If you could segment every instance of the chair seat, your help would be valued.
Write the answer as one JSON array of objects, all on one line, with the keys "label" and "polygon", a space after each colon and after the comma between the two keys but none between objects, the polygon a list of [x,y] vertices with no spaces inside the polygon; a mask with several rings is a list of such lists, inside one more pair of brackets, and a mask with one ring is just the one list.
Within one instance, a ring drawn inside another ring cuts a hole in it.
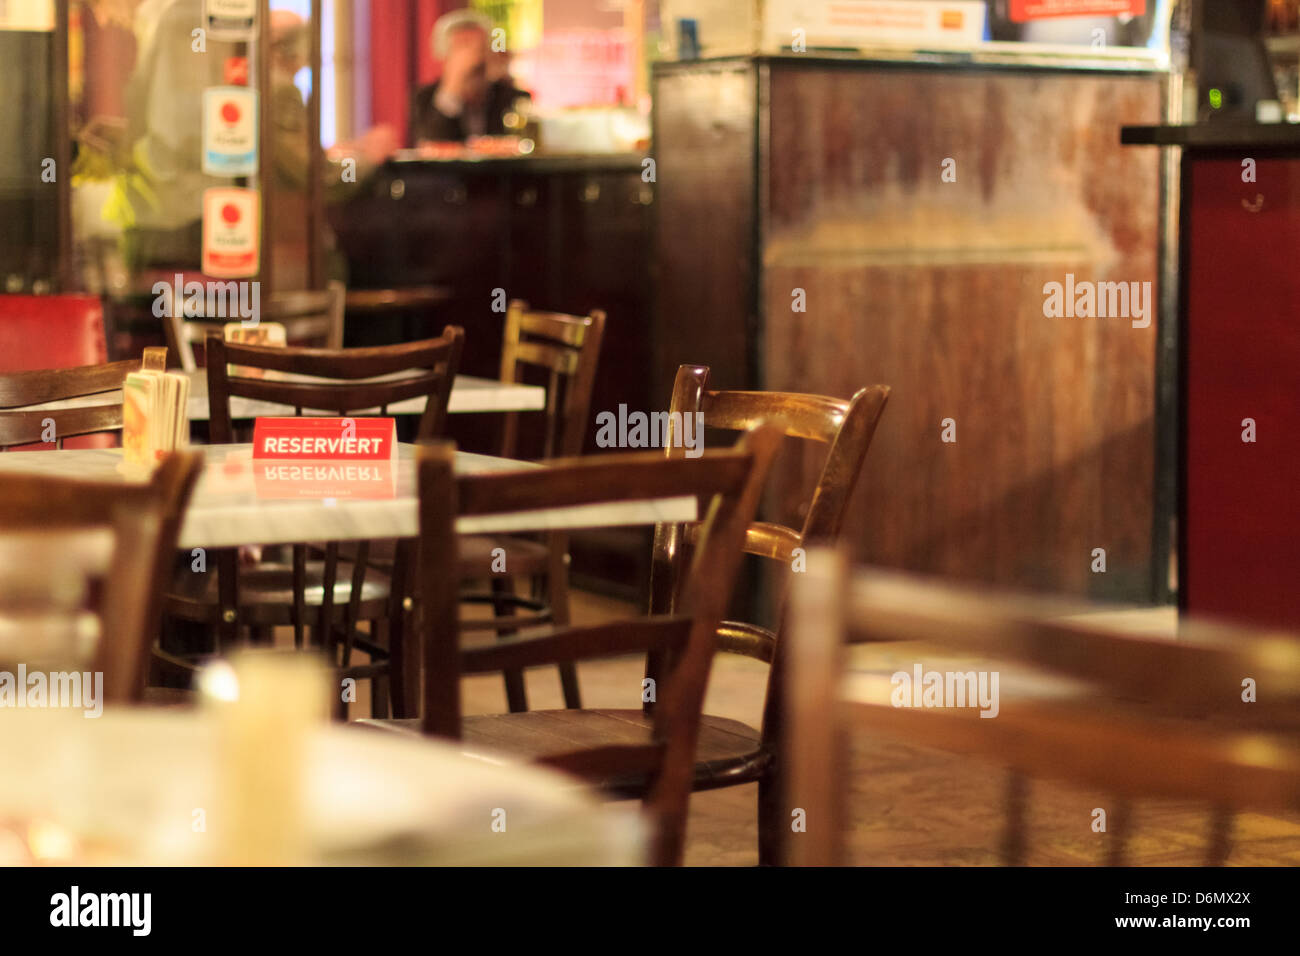
[{"label": "chair seat", "polygon": [[506,576],[543,574],[548,568],[549,550],[545,543],[528,538],[505,535],[469,535],[459,537],[457,542],[458,554],[458,572],[462,580],[471,579],[490,578],[495,574],[492,567],[494,549],[504,549],[506,564]]},{"label": "chair seat", "polygon": [[[583,710],[534,711],[495,715],[475,715],[462,718],[462,752],[487,759],[505,752],[532,760],[603,746],[650,743],[653,718],[640,710]],[[759,732],[742,722],[709,715],[703,716],[697,747],[693,790],[700,791],[758,780],[770,765],[772,756],[763,748]],[[600,780],[598,785],[620,798],[642,797],[649,780],[640,774]],[[419,719],[356,721],[358,725],[397,732],[419,733]]]},{"label": "chair seat", "polygon": [[[291,625],[294,596],[292,563],[268,561],[239,569],[239,603],[242,622],[266,625]],[[215,609],[219,607],[218,592],[218,575],[211,570],[201,575],[182,568],[176,572],[168,597],[169,609],[178,603]],[[390,578],[372,568],[367,568],[361,596],[360,618],[366,619],[385,614],[390,595]],[[304,603],[309,608],[320,608],[324,594],[324,562],[308,560],[305,567]],[[340,619],[351,598],[353,563],[340,559],[337,566],[333,600],[336,619]],[[315,624],[314,613],[305,623]]]}]

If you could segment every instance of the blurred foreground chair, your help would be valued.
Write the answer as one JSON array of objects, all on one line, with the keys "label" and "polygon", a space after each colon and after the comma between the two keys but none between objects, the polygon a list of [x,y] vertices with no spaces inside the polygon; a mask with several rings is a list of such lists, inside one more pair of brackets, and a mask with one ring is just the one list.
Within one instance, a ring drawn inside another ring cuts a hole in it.
[{"label": "blurred foreground chair", "polygon": [[[1230,625],[1182,621],[1176,638],[1160,638],[1090,621],[1090,613],[1110,608],[1040,598],[998,595],[898,573],[865,569],[848,576],[842,554],[812,548],[806,574],[795,575],[788,608],[789,682],[786,817],[797,807],[805,813],[806,832],[785,832],[786,861],[802,865],[842,864],[847,832],[847,734],[851,730],[1003,764],[1009,771],[1002,859],[1009,866],[1024,862],[1028,779],[1050,779],[1115,795],[1107,835],[1107,863],[1124,863],[1130,801],[1149,798],[1191,799],[1212,808],[1206,863],[1222,864],[1231,851],[1231,818],[1237,811],[1285,812],[1300,809],[1300,635],[1264,632]],[[846,641],[915,641],[928,670],[943,665],[933,648],[950,650],[955,674],[966,682],[980,671],[1000,673],[996,717],[984,718],[971,706],[901,706],[893,677],[843,670]],[[1258,688],[1258,701],[1247,702],[1247,688]]]},{"label": "blurred foreground chair", "polygon": [[[722,430],[742,430],[766,420],[783,429],[786,436],[829,446],[799,530],[771,522],[753,522],[746,531],[745,552],[774,562],[776,584],[782,587],[805,541],[833,541],[838,536],[868,450],[889,395],[889,387],[879,385],[862,388],[849,400],[800,393],[708,390],[709,367],[684,365],[679,368],[670,407],[672,414],[702,414],[705,427]],[[698,791],[758,782],[759,863],[775,863],[786,818],[778,802],[779,748],[783,733],[781,705],[784,666],[778,636],[767,628],[741,621],[722,621],[717,634],[717,651],[738,654],[769,664],[761,732],[741,723],[705,715],[693,786]],[[692,553],[699,530],[697,525],[664,525],[657,529],[652,572],[652,609],[661,612],[675,608],[681,572]],[[789,443],[776,468],[800,460]],[[659,665],[651,654],[646,675],[653,678]],[[670,445],[666,452],[672,457],[684,456],[684,449]],[[778,616],[781,601],[773,601]]]},{"label": "blurred foreground chair", "polygon": [[[596,309],[585,317],[530,310],[526,302],[514,300],[508,304],[499,379],[510,384],[521,382],[530,367],[547,373],[546,402],[539,450],[543,459],[576,457],[582,454],[589,418],[591,400],[605,323],[605,313]],[[490,593],[462,593],[462,601],[492,605],[494,617],[461,621],[465,631],[493,631],[504,637],[526,627],[548,624],[565,627],[570,621],[568,586],[568,536],[560,531],[537,536],[509,535],[468,535],[460,544],[460,575],[463,581],[488,581]],[[504,675],[508,707],[513,713],[528,710],[523,673],[509,669]],[[505,413],[499,455],[508,458],[519,458],[519,412]],[[558,665],[566,708],[582,707],[574,664],[565,661]],[[517,594],[516,579],[526,578],[532,583],[528,595]],[[506,570],[499,572],[496,558],[503,558]]]},{"label": "blurred foreground chair", "polygon": [[[153,647],[160,623],[162,593],[172,562],[183,514],[202,465],[202,454],[176,451],[161,462],[148,483],[96,483],[55,477],[36,471],[0,470],[0,660],[6,666],[24,662],[30,670],[44,660],[55,670],[83,670],[80,664],[88,658],[91,670],[104,673],[104,698],[110,702],[142,701]],[[94,649],[88,656],[81,649],[87,644]]]},{"label": "blurred foreground chair", "polygon": [[[424,654],[424,701],[422,721],[363,723],[462,740],[468,750],[525,756],[582,777],[616,800],[640,796],[656,828],[650,860],[661,865],[680,863],[702,703],[714,649],[714,633],[729,601],[741,558],[741,546],[781,435],[776,428],[761,426],[744,436],[734,449],[708,452],[698,461],[666,460],[654,453],[591,457],[513,472],[456,477],[453,473],[453,446],[422,447],[419,474],[421,501],[421,605]],[[458,566],[456,518],[683,496],[702,498],[709,503],[695,558],[685,576],[677,614],[648,616],[585,627],[558,627],[534,634],[516,635],[482,646],[461,646],[456,578],[447,571]],[[460,676],[643,652],[655,649],[667,655],[656,689],[658,705],[652,717],[639,710],[567,710],[461,717]]]},{"label": "blurred foreground chair", "polygon": [[[351,542],[344,556],[337,541],[312,550],[306,543],[293,545],[289,562],[270,560],[240,568],[235,549],[218,549],[214,573],[178,572],[167,600],[167,614],[182,620],[203,622],[218,639],[218,649],[230,646],[245,626],[256,640],[269,642],[275,626],[293,626],[296,647],[307,643],[322,646],[347,678],[388,677],[395,715],[414,713],[414,701],[405,700],[401,654],[410,587],[408,580],[415,542],[398,542],[387,574],[371,567],[369,541]],[[448,325],[440,338],[384,347],[341,349],[247,346],[225,342],[215,331],[207,339],[211,443],[229,443],[234,439],[229,398],[237,396],[285,405],[287,414],[301,415],[304,409],[321,409],[340,416],[375,408],[384,416],[388,405],[423,395],[427,403],[417,428],[423,440],[440,436],[445,425],[447,403],[461,353],[463,330]],[[375,714],[386,714],[387,700],[380,685],[371,695]],[[284,375],[278,378],[230,374],[229,365],[241,373],[263,370]],[[352,665],[354,646],[366,651],[372,663]],[[369,634],[356,630],[361,621],[370,621]]]}]

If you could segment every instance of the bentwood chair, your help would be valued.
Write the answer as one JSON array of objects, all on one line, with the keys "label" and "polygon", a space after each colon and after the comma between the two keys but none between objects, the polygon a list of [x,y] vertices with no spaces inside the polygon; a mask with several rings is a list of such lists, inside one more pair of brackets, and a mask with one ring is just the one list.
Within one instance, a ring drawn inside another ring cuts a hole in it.
[{"label": "bentwood chair", "polygon": [[[287,343],[295,346],[339,349],[343,348],[346,289],[343,283],[331,280],[324,290],[312,290],[277,293],[259,306],[258,321],[277,322],[284,326]],[[194,317],[184,316],[184,302],[177,305],[172,287],[167,287],[161,294],[163,299],[164,331],[168,345],[184,371],[191,372],[198,368],[193,347],[196,343],[204,343],[211,332],[222,333],[227,322],[240,321],[240,315],[214,318],[205,314]],[[223,303],[226,312],[231,312],[228,299]],[[229,286],[239,286],[234,281]]]},{"label": "bentwood chair", "polygon": [[93,637],[90,671],[104,674],[103,698],[110,703],[142,701],[161,614],[162,590],[172,561],[183,514],[203,461],[197,452],[173,452],[160,463],[147,483],[90,482],[51,476],[37,471],[0,471],[0,660],[34,662],[46,657],[65,666],[80,659],[77,649],[87,635]]},{"label": "bentwood chair", "polygon": [[[1300,636],[1183,619],[1176,638],[1158,636],[1092,620],[1105,605],[1080,605],[1047,598],[999,595],[897,572],[862,569],[850,577],[839,551],[810,549],[807,574],[795,575],[789,606],[790,766],[783,801],[787,819],[796,806],[805,813],[806,832],[786,832],[785,857],[796,865],[842,864],[847,826],[847,734],[859,731],[904,744],[947,751],[1008,768],[1002,862],[1013,866],[1024,862],[1030,779],[1048,779],[1111,795],[1105,845],[1107,864],[1124,864],[1132,801],[1151,799],[1191,800],[1209,808],[1206,865],[1221,865],[1231,852],[1233,815],[1238,811],[1291,812],[1300,807]],[[942,706],[899,706],[895,682],[881,674],[844,672],[846,641],[921,641],[927,669],[942,667],[934,649],[951,652],[958,677],[996,670],[1000,676],[996,718],[981,719],[979,709],[945,697]],[[1256,702],[1243,686],[1248,677],[1260,691]]]},{"label": "bentwood chair", "polygon": [[[512,300],[507,311],[500,371],[501,382],[520,383],[530,368],[540,369],[547,375],[547,400],[540,432],[540,454],[543,459],[576,457],[582,453],[589,419],[590,405],[606,317],[599,309],[584,317],[530,310],[524,301]],[[526,627],[548,624],[566,626],[570,620],[568,585],[568,535],[554,532],[540,536],[504,535],[469,536],[461,542],[459,571],[462,581],[489,581],[490,592],[466,592],[461,599],[493,607],[493,618],[461,621],[466,631],[493,631],[504,637]],[[519,458],[520,412],[510,412],[505,414],[499,455],[508,458]],[[513,713],[528,710],[523,673],[510,669],[504,676],[508,707]],[[575,668],[571,662],[561,662],[559,669],[566,708],[582,706]],[[518,594],[518,579],[530,581],[530,594]]]},{"label": "bentwood chair", "polygon": [[[387,677],[395,715],[406,715],[415,702],[405,700],[402,655],[404,623],[410,612],[409,566],[414,554],[413,542],[399,542],[393,547],[394,559],[385,574],[370,565],[370,541],[350,543],[346,556],[341,556],[339,542],[329,542],[321,549],[310,549],[306,543],[293,545],[289,562],[269,560],[241,568],[234,549],[218,550],[214,574],[180,570],[168,597],[167,610],[172,617],[206,624],[224,647],[235,640],[241,627],[249,628],[254,640],[269,641],[276,626],[293,626],[295,646],[320,645],[348,678]],[[448,325],[440,338],[390,346],[336,350],[237,345],[213,332],[207,342],[211,442],[228,443],[234,438],[229,399],[235,396],[281,404],[295,416],[313,408],[342,416],[377,408],[383,416],[391,403],[422,396],[427,402],[416,431],[425,440],[440,436],[463,342],[463,330]],[[232,376],[229,365],[243,370],[270,370],[292,376],[287,378]],[[383,683],[375,682],[371,699],[375,714],[387,712]],[[354,647],[367,652],[370,664],[353,665]],[[369,621],[369,633],[358,631],[360,621]]]},{"label": "bentwood chair", "polygon": [[[0,374],[0,450],[50,450],[63,448],[66,439],[121,430],[123,421],[121,390],[127,376],[144,368],[164,369],[167,350],[160,348],[144,349],[144,360],[132,359],[111,363],[62,369],[47,369]],[[70,402],[68,406],[52,409],[32,408],[52,402]]]},{"label": "bentwood chair", "polygon": [[[421,721],[365,723],[461,740],[469,751],[508,751],[583,777],[614,799],[641,796],[655,828],[651,860],[659,865],[680,864],[701,706],[714,649],[714,632],[727,605],[741,559],[741,545],[781,435],[777,429],[759,425],[730,450],[710,451],[697,461],[665,460],[654,452],[560,460],[540,468],[484,475],[454,476],[451,446],[422,448],[419,470],[421,497],[421,594],[424,659],[424,706]],[[447,570],[456,566],[459,543],[455,518],[612,502],[694,496],[709,504],[676,614],[650,616],[585,627],[556,627],[479,646],[461,646],[457,584]],[[658,648],[668,656],[655,691],[659,704],[652,717],[639,710],[565,710],[461,717],[460,676],[643,652]]]},{"label": "bentwood chair", "polygon": [[[834,540],[839,534],[847,508],[890,390],[882,385],[863,387],[848,400],[801,393],[709,390],[707,366],[680,366],[670,406],[671,413],[702,414],[705,428],[741,431],[762,420],[781,426],[786,436],[829,446],[799,530],[773,522],[753,522],[747,530],[744,551],[774,563],[779,584],[801,564],[805,542]],[[775,864],[785,821],[778,803],[779,749],[783,735],[782,708],[783,661],[778,633],[753,623],[726,620],[717,629],[717,649],[769,664],[761,731],[735,721],[704,715],[693,785],[699,791],[758,782],[759,863]],[[652,569],[651,608],[661,611],[674,609],[680,574],[700,532],[697,525],[662,525],[657,529]],[[683,456],[684,449],[666,440],[668,456]],[[654,677],[659,664],[651,654],[647,662],[647,676]],[[783,467],[794,458],[788,450],[775,467]]]}]

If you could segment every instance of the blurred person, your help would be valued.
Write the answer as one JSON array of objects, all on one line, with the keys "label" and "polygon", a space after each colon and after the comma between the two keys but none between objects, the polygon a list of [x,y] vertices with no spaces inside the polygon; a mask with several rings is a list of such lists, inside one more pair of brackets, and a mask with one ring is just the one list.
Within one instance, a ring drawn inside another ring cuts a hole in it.
[{"label": "blurred person", "polygon": [[506,132],[502,116],[513,109],[516,98],[530,96],[517,88],[508,72],[509,56],[490,51],[491,22],[481,14],[467,9],[444,14],[435,24],[431,39],[434,55],[443,61],[443,71],[439,80],[416,91],[410,109],[410,142],[445,141],[462,142],[472,136],[501,135]]},{"label": "blurred person", "polygon": [[203,0],[142,0],[134,10],[133,28],[137,44],[136,64],[125,91],[126,131],[132,162],[139,175],[119,182],[119,194],[113,204],[124,231],[126,261],[131,269],[190,264],[196,268],[201,256],[202,193],[206,188],[226,184],[227,180],[202,173],[202,96],[205,88],[222,84],[222,64],[235,45],[208,39],[206,55],[193,52],[191,32],[202,19]]}]

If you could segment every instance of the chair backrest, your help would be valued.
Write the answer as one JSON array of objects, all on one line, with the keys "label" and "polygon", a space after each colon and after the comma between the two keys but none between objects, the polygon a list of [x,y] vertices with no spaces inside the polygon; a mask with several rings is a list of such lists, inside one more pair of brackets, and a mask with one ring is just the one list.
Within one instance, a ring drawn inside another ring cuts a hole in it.
[{"label": "chair backrest", "polygon": [[0,295],[0,372],[13,372],[49,368],[65,368],[101,364],[107,361],[107,356],[102,303],[98,297],[85,295]]},{"label": "chair backrest", "polygon": [[[143,695],[153,641],[160,624],[163,588],[169,577],[184,511],[202,466],[202,454],[188,451],[167,455],[147,483],[88,482],[17,471],[0,471],[0,646],[6,634],[80,637],[88,611],[99,621],[92,668],[104,674],[104,699],[110,702],[137,702]],[[21,654],[39,656],[42,650],[28,646]],[[69,657],[56,653],[56,659],[67,662]]]},{"label": "chair backrest", "polygon": [[[297,346],[339,349],[343,348],[346,289],[343,283],[331,280],[324,290],[314,290],[277,293],[259,307],[258,321],[277,322],[284,325],[287,343]],[[193,348],[194,343],[205,343],[212,332],[223,333],[225,324],[239,318],[184,317],[184,304],[176,305],[172,288],[164,283],[162,310],[166,340],[184,371],[194,371],[198,368]]]},{"label": "chair backrest", "polygon": [[[621,772],[649,772],[653,782],[644,801],[657,826],[653,859],[660,864],[680,862],[703,698],[714,649],[714,631],[726,607],[739,567],[744,530],[757,507],[763,482],[781,437],[777,429],[762,425],[743,437],[733,450],[711,451],[697,461],[666,459],[651,453],[560,460],[540,468],[482,475],[455,476],[451,446],[423,447],[419,467],[421,521],[420,562],[424,656],[424,732],[457,739],[460,731],[460,675],[658,650],[669,658],[655,692],[658,698],[651,745],[610,747],[567,754],[547,762],[579,775],[607,779]],[[695,495],[710,502],[695,558],[685,581],[677,615],[650,616],[591,627],[558,628],[538,636],[518,636],[481,648],[461,648],[459,639],[456,517]]]},{"label": "chair backrest", "polygon": [[[810,548],[808,572],[793,577],[786,629],[789,649],[786,800],[809,813],[806,833],[789,835],[788,862],[826,865],[841,862],[847,730],[853,728],[1003,764],[1010,769],[1002,856],[1009,865],[1024,861],[1027,778],[1048,778],[1113,795],[1108,863],[1123,862],[1129,801],[1146,798],[1191,799],[1215,808],[1207,862],[1222,863],[1228,852],[1231,815],[1238,810],[1282,811],[1294,808],[1300,780],[1300,637],[1204,622],[1183,622],[1174,640],[1094,622],[1105,606],[985,592],[894,572],[863,570],[848,578],[842,553]],[[899,706],[892,677],[843,674],[845,642],[915,640],[959,654],[959,674],[1000,673],[996,718],[985,720],[973,706]],[[1256,703],[1244,687],[1270,688]],[[1042,682],[1052,677],[1069,679],[1063,687]]]},{"label": "chair backrest", "polygon": [[[62,448],[66,438],[121,429],[123,420],[121,394],[115,394],[103,404],[77,402],[75,406],[55,409],[33,409],[29,407],[50,403],[89,398],[106,393],[120,393],[127,375],[144,367],[164,368],[166,349],[145,349],[145,361],[134,359],[105,364],[62,369],[48,369],[0,374],[0,450],[36,443],[35,448]],[[52,425],[54,438],[52,442],[46,440]]]},{"label": "chair backrest", "polygon": [[[224,341],[219,333],[211,333],[207,341],[210,433],[213,443],[226,443],[234,440],[228,399],[235,396],[284,404],[301,416],[306,408],[344,416],[377,408],[382,416],[389,405],[410,398],[425,396],[427,403],[418,428],[418,437],[428,440],[442,434],[450,392],[459,362],[464,335],[460,327],[446,326],[440,338],[380,347],[346,349],[318,349],[240,345]],[[286,374],[286,378],[231,375],[227,364],[237,365],[239,371],[253,368]]]},{"label": "chair backrest", "polygon": [[[670,427],[677,425],[671,414],[701,415],[705,428],[743,431],[758,421],[768,421],[782,428],[786,436],[828,445],[828,451],[800,530],[770,522],[752,522],[747,530],[744,552],[777,562],[788,573],[796,557],[795,550],[810,542],[832,542],[838,535],[874,433],[891,391],[884,385],[866,386],[847,400],[803,393],[708,390],[709,367],[684,365],[679,368],[670,405]],[[748,656],[772,664],[766,693],[763,731],[765,739],[773,739],[779,730],[779,689],[782,664],[776,634],[750,622],[723,621],[718,632],[719,650]],[[680,584],[681,556],[688,553],[699,526],[663,525],[657,529],[653,560],[651,606],[657,609],[672,608]],[[679,442],[665,440],[667,456],[674,457],[686,454]],[[657,662],[651,660],[648,670],[652,675]]]},{"label": "chair backrest", "polygon": [[[500,373],[501,382],[519,383],[530,365],[548,372],[546,417],[541,458],[574,457],[582,454],[588,422],[592,393],[606,319],[604,311],[594,310],[586,317],[530,310],[524,301],[514,300],[509,303],[504,334]],[[508,412],[504,418],[501,448],[501,457],[518,458],[518,412]]]}]

